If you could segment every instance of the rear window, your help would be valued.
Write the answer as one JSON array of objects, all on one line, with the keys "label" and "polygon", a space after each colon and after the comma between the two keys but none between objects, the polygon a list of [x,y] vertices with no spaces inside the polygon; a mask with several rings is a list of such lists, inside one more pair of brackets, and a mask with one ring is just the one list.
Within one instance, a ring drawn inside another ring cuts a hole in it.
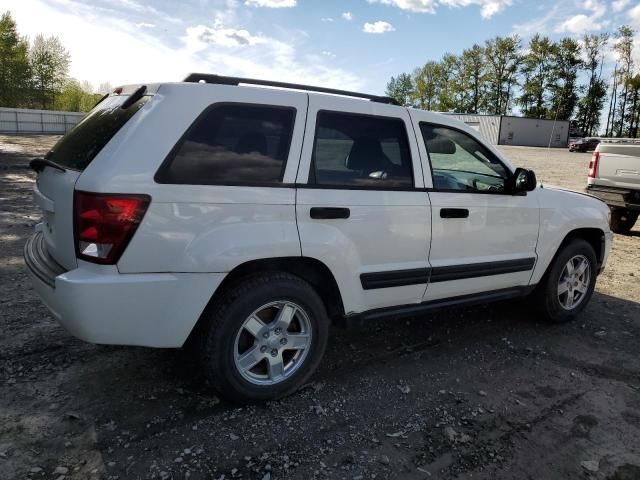
[{"label": "rear window", "polygon": [[47,154],[45,158],[63,167],[81,171],[85,169],[102,149],[125,124],[148,100],[150,96],[144,96],[124,110],[121,106],[130,96],[125,95],[108,97],[101,102],[77,125],[59,140]]},{"label": "rear window", "polygon": [[287,107],[237,104],[221,104],[210,107],[197,119],[171,153],[156,176],[156,181],[161,183],[213,185],[272,185],[282,182],[286,160],[288,156],[295,117],[295,109]]}]

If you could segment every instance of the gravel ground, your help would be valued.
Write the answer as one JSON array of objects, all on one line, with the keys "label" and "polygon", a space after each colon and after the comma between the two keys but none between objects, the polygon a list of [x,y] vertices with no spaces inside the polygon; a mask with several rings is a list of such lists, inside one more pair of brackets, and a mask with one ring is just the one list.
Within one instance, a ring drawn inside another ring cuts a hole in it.
[{"label": "gravel ground", "polygon": [[[638,342],[640,335],[640,224],[630,236],[616,236],[613,252],[590,305],[578,321],[564,325],[547,325],[521,301],[462,310],[454,310],[405,321],[379,322],[357,330],[334,330],[321,368],[304,390],[284,400],[257,407],[238,407],[218,400],[188,355],[180,351],[90,345],[70,337],[52,318],[31,289],[22,260],[22,247],[39,216],[30,198],[34,175],[26,166],[28,159],[46,151],[55,137],[0,136],[0,479],[171,478],[178,479],[387,478],[640,479],[640,365]],[[535,169],[541,181],[582,190],[589,155],[557,150],[509,147],[502,149],[515,164]]]}]

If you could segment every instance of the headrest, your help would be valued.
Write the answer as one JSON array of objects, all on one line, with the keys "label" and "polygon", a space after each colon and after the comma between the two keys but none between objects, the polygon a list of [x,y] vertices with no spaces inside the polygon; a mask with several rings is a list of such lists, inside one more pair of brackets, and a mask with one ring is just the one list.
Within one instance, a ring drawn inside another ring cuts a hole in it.
[{"label": "headrest", "polygon": [[359,170],[374,171],[379,169],[384,163],[386,157],[378,140],[371,137],[359,137],[354,141],[349,154],[345,162],[346,167],[351,170]]},{"label": "headrest", "polygon": [[447,138],[440,137],[427,141],[429,153],[442,154],[454,154],[456,151],[456,147],[455,143],[451,140]]}]

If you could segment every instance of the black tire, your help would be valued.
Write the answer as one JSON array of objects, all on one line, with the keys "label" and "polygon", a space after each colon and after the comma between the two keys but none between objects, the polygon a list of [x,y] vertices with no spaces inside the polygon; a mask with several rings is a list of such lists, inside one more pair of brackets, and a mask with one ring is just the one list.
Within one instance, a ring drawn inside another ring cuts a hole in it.
[{"label": "black tire", "polygon": [[[564,323],[572,320],[580,314],[589,302],[595,288],[597,269],[597,259],[593,247],[586,241],[582,239],[574,239],[565,245],[557,254],[552,264],[546,273],[534,296],[536,297],[536,304],[545,318],[554,323]],[[564,309],[558,296],[558,286],[561,275],[566,264],[577,255],[583,255],[588,260],[590,271],[590,280],[587,290],[579,304],[571,310]]]},{"label": "black tire", "polygon": [[610,226],[611,230],[615,233],[622,234],[628,234],[633,227],[638,218],[639,213],[630,211],[625,209],[612,209],[611,212]]},{"label": "black tire", "polygon": [[[305,383],[318,367],[324,353],[328,339],[329,321],[323,302],[314,289],[303,279],[284,272],[268,272],[247,277],[224,292],[219,300],[209,307],[205,315],[204,322],[199,331],[199,355],[204,372],[219,394],[225,399],[239,403],[259,403],[279,399],[292,393]],[[302,362],[289,377],[273,385],[257,385],[244,378],[235,364],[236,337],[246,319],[257,309],[264,305],[276,301],[290,301],[301,307],[305,312],[311,327],[311,344],[307,353]]]}]

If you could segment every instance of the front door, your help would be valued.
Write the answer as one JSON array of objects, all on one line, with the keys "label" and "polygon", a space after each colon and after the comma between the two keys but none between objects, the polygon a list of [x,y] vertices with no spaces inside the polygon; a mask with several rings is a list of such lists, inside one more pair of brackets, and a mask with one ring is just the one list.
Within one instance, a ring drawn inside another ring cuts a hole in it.
[{"label": "front door", "polygon": [[418,122],[420,141],[424,141],[432,177],[433,188],[429,193],[432,211],[432,238],[430,254],[431,271],[430,282],[424,297],[425,301],[475,294],[482,292],[498,292],[528,285],[537,257],[535,252],[539,226],[539,211],[536,191],[515,195],[509,192],[508,182],[511,172],[496,155],[469,132],[441,124]]},{"label": "front door", "polygon": [[421,302],[426,287],[429,271],[428,255],[430,231],[430,208],[424,186],[421,166],[407,110],[385,104],[310,94],[307,126],[298,176],[296,211],[303,255],[320,260],[333,272],[341,292],[346,314],[383,307]]}]

